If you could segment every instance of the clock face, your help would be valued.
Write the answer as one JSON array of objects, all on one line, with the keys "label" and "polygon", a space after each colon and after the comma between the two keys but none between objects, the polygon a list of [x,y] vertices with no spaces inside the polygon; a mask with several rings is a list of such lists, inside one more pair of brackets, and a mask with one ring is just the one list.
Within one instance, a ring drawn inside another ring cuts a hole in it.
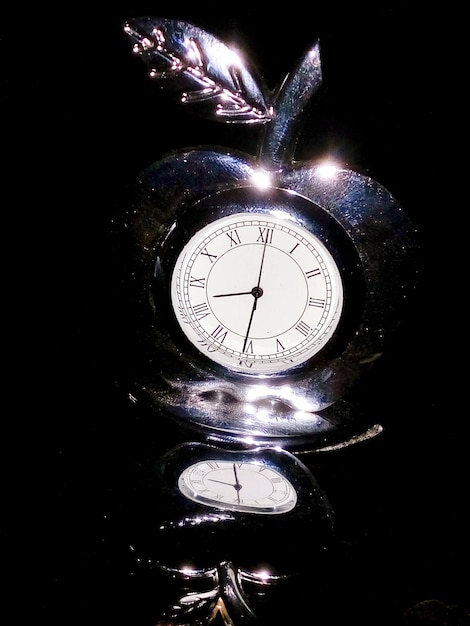
[{"label": "clock face", "polygon": [[250,212],[226,216],[209,223],[190,238],[178,256],[171,279],[171,302],[178,322],[189,341],[210,359],[234,371],[257,374],[278,373],[303,363],[321,350],[335,333],[343,307],[343,288],[340,273],[333,257],[319,238],[287,215]]},{"label": "clock face", "polygon": [[188,498],[204,505],[234,511],[263,514],[277,514],[289,512],[296,506],[297,500],[296,492],[290,481],[274,468],[268,467],[262,463],[247,461],[242,462],[216,459],[207,459],[195,463],[186,468],[180,475],[178,481],[178,489]]}]

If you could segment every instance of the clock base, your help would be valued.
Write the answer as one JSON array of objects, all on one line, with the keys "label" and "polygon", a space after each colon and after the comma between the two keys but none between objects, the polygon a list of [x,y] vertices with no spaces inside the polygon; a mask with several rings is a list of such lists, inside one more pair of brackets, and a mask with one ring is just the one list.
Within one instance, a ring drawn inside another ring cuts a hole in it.
[{"label": "clock base", "polygon": [[318,411],[299,408],[301,396],[298,388],[290,390],[280,389],[278,394],[274,386],[258,389],[258,395],[253,391],[252,399],[242,396],[243,389],[202,382],[198,386],[180,384],[175,391],[168,390],[155,392],[149,388],[140,388],[128,394],[154,422],[157,411],[163,419],[170,419],[180,426],[197,434],[205,441],[234,445],[244,447],[275,445],[294,452],[327,451],[341,449],[375,437],[383,431],[383,425],[364,416],[355,404],[345,399],[339,400],[333,404]]}]

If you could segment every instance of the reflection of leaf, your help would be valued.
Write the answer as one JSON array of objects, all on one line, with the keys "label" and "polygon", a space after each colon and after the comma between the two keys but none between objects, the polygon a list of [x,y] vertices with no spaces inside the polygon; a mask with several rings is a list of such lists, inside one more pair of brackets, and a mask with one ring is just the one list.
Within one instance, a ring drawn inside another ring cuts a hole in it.
[{"label": "reflection of leaf", "polygon": [[191,24],[175,20],[153,17],[143,17],[129,20],[124,25],[124,31],[134,43],[134,52],[140,56],[149,68],[150,77],[166,81],[165,85],[181,93],[181,102],[198,107],[200,114],[227,122],[260,123],[270,122],[270,109],[258,84],[239,56],[219,40],[207,32]]}]

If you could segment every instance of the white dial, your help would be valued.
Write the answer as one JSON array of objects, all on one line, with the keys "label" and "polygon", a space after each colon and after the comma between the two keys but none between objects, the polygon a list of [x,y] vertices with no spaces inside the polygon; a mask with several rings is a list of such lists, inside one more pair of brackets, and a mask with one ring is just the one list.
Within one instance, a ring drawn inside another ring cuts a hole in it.
[{"label": "white dial", "polygon": [[290,481],[275,469],[258,462],[233,462],[225,460],[210,459],[195,463],[184,470],[180,475],[178,481],[178,487],[183,494],[190,499],[205,505],[228,510],[264,514],[274,514],[285,513],[293,509],[297,502],[296,492]]},{"label": "white dial", "polygon": [[188,339],[208,358],[234,371],[257,374],[277,373],[304,362],[318,352],[332,337],[339,321],[343,304],[343,291],[340,273],[332,256],[324,244],[311,232],[286,216],[261,213],[240,213],[215,220],[200,230],[188,241],[179,255],[172,275],[171,298],[176,317]]}]

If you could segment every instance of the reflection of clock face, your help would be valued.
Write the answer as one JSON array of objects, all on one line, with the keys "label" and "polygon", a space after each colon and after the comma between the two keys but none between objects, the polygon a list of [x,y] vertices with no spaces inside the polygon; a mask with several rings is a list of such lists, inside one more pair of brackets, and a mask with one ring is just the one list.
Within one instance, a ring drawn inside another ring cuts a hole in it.
[{"label": "reflection of clock face", "polygon": [[276,373],[302,363],[318,352],[332,336],[338,324],[343,304],[343,289],[339,271],[333,258],[323,243],[307,229],[285,216],[253,212],[226,216],[210,223],[196,233],[186,244],[178,257],[172,277],[171,294],[175,314],[186,336],[204,355],[232,370],[257,374]]},{"label": "reflection of clock face", "polygon": [[265,514],[274,514],[285,513],[293,509],[297,502],[296,492],[292,484],[278,471],[259,462],[208,459],[192,464],[179,475],[178,486],[181,492],[190,499],[205,505],[228,510]]},{"label": "reflection of clock face", "polygon": [[306,564],[305,545],[317,565],[327,556],[335,538],[333,512],[325,492],[320,487],[311,469],[297,455],[278,447],[235,448],[199,442],[185,442],[168,449],[168,438],[158,446],[164,452],[156,459],[141,458],[137,464],[133,458],[134,478],[128,482],[130,493],[123,507],[119,501],[120,537],[124,529],[127,536],[126,542],[131,548],[131,559],[141,571],[148,570],[154,582],[156,569],[172,573],[184,570],[187,584],[192,572],[206,570],[223,561],[234,563],[245,571],[260,572],[260,583],[268,585],[271,578],[264,575],[272,571],[274,583],[281,576],[297,573],[299,564]]}]

